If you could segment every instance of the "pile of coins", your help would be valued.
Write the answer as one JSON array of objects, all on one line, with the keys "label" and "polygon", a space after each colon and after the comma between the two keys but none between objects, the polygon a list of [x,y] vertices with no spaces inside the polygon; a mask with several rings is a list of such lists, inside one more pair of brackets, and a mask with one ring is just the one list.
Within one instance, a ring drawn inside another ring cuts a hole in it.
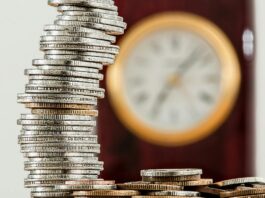
[{"label": "pile of coins", "polygon": [[197,190],[206,197],[213,197],[230,198],[234,198],[238,197],[243,198],[264,198],[265,196],[265,180],[264,178],[256,177],[248,177],[244,178],[238,178],[217,182],[209,186],[199,187],[195,188]]},{"label": "pile of coins", "polygon": [[151,169],[147,170],[141,170],[142,181],[132,182],[122,184],[118,184],[118,189],[129,190],[135,190],[139,191],[141,195],[135,196],[133,198],[150,198],[173,197],[199,197],[200,193],[192,188],[201,186],[205,186],[209,185],[213,183],[213,179],[202,179],[201,177],[202,173],[202,169]]},{"label": "pile of coins", "polygon": [[24,94],[18,94],[18,102],[23,104],[32,111],[28,114],[22,114],[17,123],[23,126],[18,139],[21,146],[21,151],[26,159],[25,164],[25,170],[31,172],[25,180],[25,187],[31,188],[32,197],[69,197],[69,192],[59,190],[54,186],[64,184],[69,180],[74,181],[91,179],[101,181],[98,177],[103,169],[103,163],[97,159],[100,152],[96,130],[96,119],[98,115],[97,100],[104,97],[104,89],[100,88],[100,80],[104,79],[100,71],[104,65],[114,64],[115,58],[119,51],[119,47],[113,44],[116,40],[116,36],[123,34],[126,27],[122,17],[118,16],[117,8],[112,0],[49,0],[49,5],[57,7],[59,14],[53,24],[44,26],[44,32],[41,37],[40,48],[44,53],[44,58],[32,60],[34,68],[26,69],[24,73],[28,76],[29,80]]}]

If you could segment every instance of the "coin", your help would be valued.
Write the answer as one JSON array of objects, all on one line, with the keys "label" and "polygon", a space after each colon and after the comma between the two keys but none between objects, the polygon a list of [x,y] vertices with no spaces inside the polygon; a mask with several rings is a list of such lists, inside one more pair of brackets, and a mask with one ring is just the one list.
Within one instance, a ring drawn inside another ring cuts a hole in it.
[{"label": "coin", "polygon": [[149,169],[147,170],[142,170],[141,172],[141,176],[148,177],[168,177],[185,176],[198,175],[202,174],[202,170],[200,169]]},{"label": "coin", "polygon": [[[57,25],[66,26],[86,26],[84,27],[94,28],[100,30],[105,31],[109,34],[118,35],[120,35],[124,34],[124,28],[110,25],[98,23],[92,22],[77,21],[63,20],[59,19],[61,20],[56,19],[58,20],[55,20],[55,24]],[[94,49],[95,51],[97,50],[95,49]]]},{"label": "coin", "polygon": [[95,191],[75,191],[73,194],[73,196],[101,196],[99,197],[104,196],[108,196],[106,197],[111,196],[135,196],[141,194],[137,191],[131,190],[99,190]]},{"label": "coin", "polygon": [[51,120],[64,121],[68,120],[69,121],[95,121],[95,119],[94,118],[90,116],[86,116],[70,115],[49,115],[45,114],[39,115],[25,114],[21,114],[21,120]]},{"label": "coin", "polygon": [[183,187],[175,185],[171,185],[160,183],[162,184],[153,184],[148,182],[144,182],[140,181],[141,182],[130,182],[122,184],[117,184],[118,188],[128,190],[137,190],[152,191],[156,191],[173,190],[182,190],[183,188]]},{"label": "coin", "polygon": [[95,135],[77,136],[78,135],[72,136],[68,135],[62,136],[63,135],[57,136],[50,135],[48,136],[32,136],[20,135],[18,139],[19,139],[19,144],[26,144],[35,143],[33,144],[39,143],[43,143],[41,144],[48,143],[53,143],[58,142],[58,143],[62,142],[79,143],[86,143],[90,144],[93,143],[97,143],[97,136]]},{"label": "coin", "polygon": [[113,11],[97,8],[85,8],[77,6],[65,5],[59,5],[57,10],[60,12],[71,11],[78,11],[93,12],[107,14],[112,15],[116,15],[117,17],[118,13],[117,11]]},{"label": "coin", "polygon": [[50,198],[59,197],[70,197],[70,193],[68,192],[35,192],[31,193],[31,196],[36,197],[41,197],[39,198],[48,197],[46,198],[52,197]]},{"label": "coin", "polygon": [[164,183],[158,182],[156,182],[154,183],[161,184],[175,185],[182,186],[205,186],[210,185],[214,182],[213,181],[212,179],[199,179],[201,180],[187,181],[171,182],[162,182]]},{"label": "coin", "polygon": [[76,181],[66,181],[65,184],[68,185],[81,185],[79,184],[83,185],[81,184],[92,185],[115,185],[115,181],[113,180],[80,180]]},{"label": "coin", "polygon": [[200,193],[199,192],[191,191],[156,191],[154,192],[149,192],[148,195],[163,196],[174,196],[189,197],[196,197],[200,196]]},{"label": "coin", "polygon": [[53,65],[68,66],[85,67],[92,68],[96,68],[101,70],[103,68],[102,64],[98,63],[88,62],[77,60],[56,60],[38,59],[34,59],[32,62],[32,64],[36,66],[47,65]]},{"label": "coin", "polygon": [[115,26],[123,28],[126,28],[126,23],[125,23],[121,21],[114,20],[110,18],[111,19],[101,18],[103,17],[89,16],[78,16],[74,15],[68,16],[64,14],[65,15],[59,15],[58,14],[57,19],[61,20],[78,21],[89,22],[93,23],[104,24],[108,25]]},{"label": "coin", "polygon": [[59,152],[45,153],[35,152],[31,152],[29,153],[23,153],[24,157],[28,158],[45,157],[88,157],[93,156],[96,154],[94,153],[88,153],[72,152],[66,152],[68,153],[63,152]]},{"label": "coin", "polygon": [[18,102],[23,103],[29,103],[25,105],[27,105],[31,108],[49,108],[47,107],[54,108],[65,108],[69,105],[70,109],[76,107],[76,108],[83,107],[87,107],[87,109],[91,109],[92,104],[93,106],[97,105],[97,100],[95,97],[91,96],[79,96],[81,95],[76,96],[67,94],[55,94],[57,95],[51,94],[18,94]]},{"label": "coin", "polygon": [[60,109],[33,109],[32,112],[32,114],[43,115],[41,114],[52,115],[73,115],[90,116],[98,116],[98,111],[96,110],[76,110]]},{"label": "coin", "polygon": [[224,187],[233,185],[237,185],[251,183],[249,184],[256,183],[261,183],[265,184],[265,180],[264,178],[256,177],[246,177],[244,178],[239,178],[227,180],[222,181],[214,183],[213,185],[216,186],[220,187]]},{"label": "coin", "polygon": [[205,193],[206,194],[220,196],[221,193],[226,191],[224,190],[212,187],[204,186],[198,186],[200,187],[196,187],[195,190],[201,193]]},{"label": "coin", "polygon": [[50,125],[67,126],[94,126],[96,125],[96,121],[85,121],[67,120],[24,120],[20,119],[19,121],[18,119],[18,125],[43,125],[41,126],[46,125],[52,126]]},{"label": "coin", "polygon": [[98,17],[107,19],[111,19],[117,21],[123,21],[123,18],[117,15],[117,13],[111,14],[110,12],[109,14],[100,12],[86,11],[75,11],[69,10],[71,11],[63,11],[63,15],[68,16],[85,16]]},{"label": "coin", "polygon": [[142,176],[142,180],[146,182],[170,182],[187,181],[199,180],[201,179],[201,175],[188,175],[186,176],[167,177],[148,177]]},{"label": "coin", "polygon": [[[40,48],[42,51],[51,50],[76,50],[82,52],[94,52],[107,53],[117,55],[119,52],[119,48],[114,46],[103,46],[89,45],[77,43],[69,42],[59,42],[61,43],[55,42],[43,42],[40,44]],[[72,22],[69,22],[59,21],[57,23],[70,23]],[[71,24],[73,25],[75,24]]]},{"label": "coin", "polygon": [[75,77],[90,78],[99,80],[103,80],[103,76],[104,75],[95,73],[79,72],[71,71],[53,70],[49,70],[31,69],[26,69],[25,71],[25,75],[40,75],[57,76],[62,76]]},{"label": "coin", "polygon": [[[97,39],[105,41],[110,41],[108,42],[115,43],[116,41],[116,37],[106,34],[103,32],[99,32],[91,31],[89,31],[94,29],[91,29],[87,28],[87,31],[83,31],[81,30],[79,31],[74,29],[70,27],[64,26],[59,26],[57,27],[54,25],[48,27],[53,27],[51,28],[50,28],[43,33],[43,36],[74,36],[88,38]],[[81,52],[76,52],[79,53]]]},{"label": "coin", "polygon": [[116,185],[100,185],[84,184],[79,184],[77,185],[57,185],[56,184],[55,189],[62,190],[71,191],[75,191],[92,190],[112,190],[116,189]]},{"label": "coin", "polygon": [[220,197],[224,198],[231,197],[245,196],[254,195],[261,194],[265,194],[265,188],[252,188],[248,189],[236,190],[221,192],[220,194]]}]

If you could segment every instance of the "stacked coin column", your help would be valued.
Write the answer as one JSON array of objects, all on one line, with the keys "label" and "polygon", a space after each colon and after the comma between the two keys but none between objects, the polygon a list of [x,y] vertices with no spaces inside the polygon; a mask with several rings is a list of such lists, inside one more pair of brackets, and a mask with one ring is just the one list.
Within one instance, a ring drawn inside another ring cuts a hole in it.
[{"label": "stacked coin column", "polygon": [[103,76],[100,72],[104,65],[112,64],[119,51],[119,47],[112,44],[116,41],[116,35],[123,34],[126,27],[122,17],[118,16],[117,8],[112,0],[49,0],[49,5],[57,7],[59,14],[53,24],[44,26],[44,32],[41,37],[40,48],[44,53],[44,59],[33,59],[33,68],[24,70],[29,79],[25,93],[18,95],[18,102],[23,104],[32,111],[28,114],[22,114],[17,123],[23,126],[18,139],[21,146],[21,151],[26,159],[25,164],[25,170],[30,172],[25,181],[25,187],[31,188],[32,197],[68,197],[69,193],[56,190],[53,186],[63,184],[68,180],[97,179],[103,168],[103,162],[97,161],[100,150],[95,130],[98,113],[97,106],[97,100],[104,97],[104,89],[100,88],[99,83]]}]

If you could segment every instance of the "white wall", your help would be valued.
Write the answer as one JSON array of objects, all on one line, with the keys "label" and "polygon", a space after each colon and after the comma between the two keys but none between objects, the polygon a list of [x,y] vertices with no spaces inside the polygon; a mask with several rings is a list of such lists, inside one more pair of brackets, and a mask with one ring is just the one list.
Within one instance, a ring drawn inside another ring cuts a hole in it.
[{"label": "white wall", "polygon": [[260,176],[265,177],[265,0],[256,0],[256,37],[257,48],[256,77],[256,134],[256,174]]},{"label": "white wall", "polygon": [[14,197],[26,198],[30,197],[29,193],[23,188],[25,174],[23,170],[23,162],[17,142],[17,136],[19,133],[20,128],[16,124],[16,120],[21,112],[25,112],[24,106],[16,104],[16,96],[18,92],[23,92],[25,80],[23,73],[24,68],[31,66],[31,60],[34,58],[41,57],[41,53],[38,51],[39,47],[39,37],[42,32],[43,25],[52,22],[55,16],[56,11],[54,9],[47,6],[47,0],[40,1],[40,0],[11,0],[4,1],[2,0],[0,8],[0,92],[0,175],[0,197]]},{"label": "white wall", "polygon": [[[55,10],[46,6],[47,0],[40,1],[36,0],[6,0],[0,7],[0,97],[0,178],[0,187],[1,197],[12,197],[29,198],[29,193],[23,188],[23,180],[25,176],[23,169],[23,160],[17,144],[17,137],[20,128],[16,124],[16,120],[21,112],[25,111],[22,105],[16,105],[16,93],[24,91],[24,87],[25,79],[23,75],[23,69],[31,66],[31,59],[41,57],[41,53],[38,51],[39,47],[38,42],[42,31],[43,25],[52,22],[55,16]],[[257,141],[257,174],[265,177],[265,155],[261,152],[265,150],[265,119],[265,73],[263,67],[265,67],[265,28],[265,0],[257,0],[258,38],[258,60],[257,77],[258,81],[257,100],[258,105],[257,128],[258,132]]]}]

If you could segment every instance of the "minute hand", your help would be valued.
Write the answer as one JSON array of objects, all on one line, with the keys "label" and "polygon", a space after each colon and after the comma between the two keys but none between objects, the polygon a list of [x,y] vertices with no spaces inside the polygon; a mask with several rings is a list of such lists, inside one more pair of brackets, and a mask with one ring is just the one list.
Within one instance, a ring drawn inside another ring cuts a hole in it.
[{"label": "minute hand", "polygon": [[[196,49],[192,51],[192,52],[185,61],[181,64],[180,65],[176,71],[175,74],[181,76],[185,75],[186,72],[193,66],[194,66],[194,61],[195,63],[198,59],[199,55],[200,55],[199,50],[197,47]],[[179,68],[181,68],[180,72],[179,69]]]}]

